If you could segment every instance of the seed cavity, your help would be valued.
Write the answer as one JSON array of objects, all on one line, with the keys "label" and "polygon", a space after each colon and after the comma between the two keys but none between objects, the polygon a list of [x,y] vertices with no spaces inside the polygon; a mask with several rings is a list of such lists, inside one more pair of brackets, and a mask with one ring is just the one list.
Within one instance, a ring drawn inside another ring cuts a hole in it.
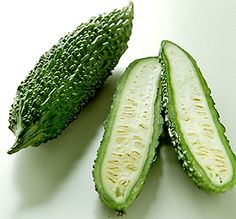
[{"label": "seed cavity", "polygon": [[152,71],[147,67],[145,68],[140,68],[137,72],[131,73],[126,82],[128,88],[122,91],[117,110],[113,123],[109,141],[107,145],[106,153],[103,158],[102,175],[103,184],[108,187],[111,196],[120,200],[125,197],[136,182],[137,178],[139,177],[148,155],[148,148],[152,141],[153,131],[154,107],[156,99],[156,95],[159,77],[159,75],[154,71],[159,71],[159,68]]},{"label": "seed cavity", "polygon": [[[217,184],[226,183],[230,178],[232,174],[232,167],[226,151],[220,137],[209,107],[206,98],[205,92],[202,88],[198,77],[196,71],[188,71],[192,65],[188,58],[182,57],[188,67],[189,68],[183,67],[177,62],[172,62],[170,57],[170,70],[171,85],[173,90],[175,101],[174,103],[180,128],[186,142],[189,147],[189,149],[195,159],[206,173],[212,182]],[[182,153],[178,153],[178,157],[184,160],[185,158]],[[171,137],[176,138],[175,134],[170,130],[169,130]],[[191,172],[187,167],[187,163],[183,162],[183,166]],[[178,144],[174,141],[176,148]],[[162,100],[167,102],[169,101],[164,99]]]}]

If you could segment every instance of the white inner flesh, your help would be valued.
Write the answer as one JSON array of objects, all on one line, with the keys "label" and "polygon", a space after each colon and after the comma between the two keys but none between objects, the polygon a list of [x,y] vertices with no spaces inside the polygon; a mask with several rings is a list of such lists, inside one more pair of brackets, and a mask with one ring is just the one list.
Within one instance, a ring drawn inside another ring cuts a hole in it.
[{"label": "white inner flesh", "polygon": [[107,193],[118,202],[124,202],[131,188],[133,187],[141,172],[146,160],[149,149],[149,146],[152,140],[154,115],[154,105],[156,97],[158,83],[160,76],[161,66],[156,58],[150,58],[142,61],[135,65],[130,73],[126,83],[125,88],[122,92],[121,97],[113,127],[105,156],[104,157],[101,173],[102,182]]},{"label": "white inner flesh", "polygon": [[180,126],[185,139],[191,150],[195,158],[215,185],[221,185],[226,183],[231,179],[233,172],[231,164],[216,128],[205,97],[195,70],[191,62],[185,54],[176,46],[169,43],[166,45],[165,52],[169,60],[171,77],[172,88],[174,93],[176,102],[175,102],[178,120],[181,121]]}]

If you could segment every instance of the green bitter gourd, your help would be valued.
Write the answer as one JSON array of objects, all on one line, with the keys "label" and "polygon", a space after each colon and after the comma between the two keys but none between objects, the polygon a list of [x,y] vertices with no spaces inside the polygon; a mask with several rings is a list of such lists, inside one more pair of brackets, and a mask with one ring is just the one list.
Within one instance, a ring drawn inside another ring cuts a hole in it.
[{"label": "green bitter gourd", "polygon": [[236,160],[225,134],[225,129],[219,120],[219,115],[214,105],[215,105],[210,94],[211,93],[203,76],[194,59],[185,51],[174,43],[167,41],[163,41],[160,54],[162,60],[163,68],[162,77],[163,101],[165,109],[166,121],[168,125],[170,137],[172,138],[172,142],[176,150],[178,158],[181,162],[183,168],[194,181],[198,187],[207,191],[216,193],[226,191],[232,187],[236,182]]},{"label": "green bitter gourd", "polygon": [[37,146],[58,136],[68,125],[72,121],[77,118],[78,114],[88,102],[92,98],[94,97],[118,62],[121,56],[127,48],[127,43],[131,35],[133,14],[133,5],[130,1],[129,5],[119,10],[117,9],[110,13],[97,16],[92,18],[86,23],[81,24],[74,31],[69,33],[64,37],[46,53],[42,55],[34,68],[20,85],[17,90],[15,100],[10,111],[9,120],[9,128],[12,130],[16,137],[15,145],[7,152],[11,154],[29,146]]},{"label": "green bitter gourd", "polygon": [[157,57],[151,57],[134,61],[126,70],[122,76],[118,84],[109,115],[105,123],[105,130],[102,142],[98,151],[93,171],[95,186],[102,201],[112,208],[122,214],[138,195],[145,180],[152,163],[155,159],[158,140],[162,130],[162,124],[163,120],[161,114],[161,93],[160,84],[161,65]]}]

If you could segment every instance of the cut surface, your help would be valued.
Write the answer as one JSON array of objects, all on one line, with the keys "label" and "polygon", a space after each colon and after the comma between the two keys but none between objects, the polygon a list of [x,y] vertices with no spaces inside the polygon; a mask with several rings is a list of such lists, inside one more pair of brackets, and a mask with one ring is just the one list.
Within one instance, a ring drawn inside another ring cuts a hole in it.
[{"label": "cut surface", "polygon": [[156,152],[159,137],[162,131],[163,120],[161,114],[161,82],[160,84],[161,65],[158,57],[150,57],[136,60],[130,64],[123,74],[117,86],[110,112],[104,127],[105,129],[104,136],[98,151],[93,171],[93,175],[95,183],[95,187],[102,201],[115,210],[119,212],[123,213],[139,194],[148,174],[150,168],[156,157]]},{"label": "cut surface", "polygon": [[101,172],[102,176],[102,182],[108,194],[118,202],[123,202],[128,196],[129,192],[136,182],[144,165],[149,150],[149,146],[152,142],[154,115],[154,106],[156,98],[158,82],[160,77],[160,64],[154,59],[146,60],[135,66],[130,73],[125,85],[126,89],[122,92],[119,105],[117,111],[112,130],[105,155]]},{"label": "cut surface", "polygon": [[[168,68],[170,88],[169,89],[172,94],[172,98],[174,110],[177,122],[184,140],[190,152],[197,164],[205,173],[212,184],[217,186],[221,186],[231,181],[234,173],[234,170],[230,159],[226,147],[228,147],[227,141],[225,137],[221,132],[224,132],[218,119],[214,118],[213,113],[216,115],[216,110],[209,104],[209,100],[207,96],[210,92],[206,85],[202,84],[204,79],[199,76],[199,70],[194,62],[186,52],[171,42],[166,42],[163,50],[168,62]],[[186,148],[183,148],[184,153],[187,153]]]}]

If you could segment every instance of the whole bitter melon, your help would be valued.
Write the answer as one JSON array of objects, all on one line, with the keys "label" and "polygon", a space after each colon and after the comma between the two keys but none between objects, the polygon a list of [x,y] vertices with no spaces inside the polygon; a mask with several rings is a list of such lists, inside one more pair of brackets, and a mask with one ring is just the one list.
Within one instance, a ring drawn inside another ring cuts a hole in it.
[{"label": "whole bitter melon", "polygon": [[96,188],[102,201],[112,208],[122,214],[138,195],[144,183],[149,170],[156,156],[156,150],[158,143],[158,139],[161,133],[163,120],[161,114],[161,94],[160,83],[161,65],[158,58],[154,57],[135,60],[126,70],[122,76],[118,84],[117,89],[109,115],[105,124],[105,132],[97,156],[94,167],[93,174]]},{"label": "whole bitter melon", "polygon": [[219,115],[216,109],[210,93],[211,93],[203,76],[194,59],[185,51],[174,43],[167,41],[163,41],[160,54],[163,66],[162,80],[163,96],[163,101],[165,108],[166,120],[168,125],[170,137],[172,138],[172,142],[176,150],[178,158],[181,162],[183,168],[194,181],[198,187],[207,191],[216,193],[220,192],[224,192],[231,188],[236,182],[236,160],[225,134],[225,129],[219,121]]},{"label": "whole bitter melon", "polygon": [[121,56],[127,48],[127,43],[131,35],[133,14],[133,4],[131,3],[126,7],[114,10],[110,13],[97,16],[92,18],[86,23],[81,24],[74,31],[69,33],[64,37],[46,53],[42,55],[35,67],[17,89],[15,100],[10,111],[9,122],[9,127],[16,136],[16,141],[12,148],[8,151],[9,155],[23,148],[30,146],[37,146],[52,139],[57,137],[68,125],[72,121],[77,118],[78,114],[84,107],[90,99],[94,97],[118,62]]}]

